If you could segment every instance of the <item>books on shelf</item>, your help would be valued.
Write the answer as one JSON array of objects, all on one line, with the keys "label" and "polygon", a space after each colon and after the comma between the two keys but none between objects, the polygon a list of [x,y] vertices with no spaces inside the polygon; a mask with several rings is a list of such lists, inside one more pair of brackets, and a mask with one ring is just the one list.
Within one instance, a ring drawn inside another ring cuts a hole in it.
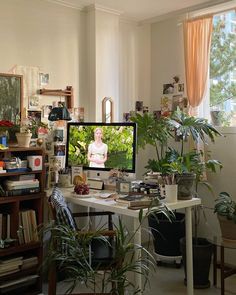
[{"label": "books on shelf", "polygon": [[21,256],[17,257],[15,257],[7,259],[1,259],[0,262],[0,277],[14,273],[20,271],[20,268],[23,263],[23,257]]},{"label": "books on shelf", "polygon": [[27,209],[29,210],[24,210],[20,211],[19,216],[19,224],[21,228],[21,229],[18,230],[18,234],[19,244],[22,244],[31,242],[35,242],[39,240],[37,228],[37,223],[36,214],[35,210],[31,209]]},{"label": "books on shelf", "polygon": [[6,196],[14,196],[32,194],[40,192],[40,188],[38,187],[34,187],[36,188],[27,188],[15,189],[7,191],[6,192]]},{"label": "books on shelf", "polygon": [[125,204],[129,207],[134,207],[143,206],[143,207],[151,205],[152,199],[146,195],[142,194],[135,194],[133,195],[128,195],[117,199],[116,202],[120,203],[121,204]]},{"label": "books on shelf", "polygon": [[23,261],[23,265],[22,263],[21,270],[23,270],[28,269],[38,265],[38,258],[37,256],[33,256],[33,257],[24,258]]},{"label": "books on shelf", "polygon": [[11,237],[10,227],[11,225],[11,218],[10,214],[4,213],[0,213],[0,239],[6,240],[4,239],[10,239]]},{"label": "books on shelf", "polygon": [[1,282],[0,285],[0,294],[8,294],[13,291],[14,291],[14,295],[16,291],[19,288],[25,287],[31,285],[35,283],[39,277],[39,275],[29,275],[18,279],[13,280],[9,280],[5,282]]},{"label": "books on shelf", "polygon": [[16,180],[18,181],[10,180],[6,180],[5,182],[5,186],[7,190],[21,189],[28,188],[32,188],[39,187],[39,180],[37,179],[31,179],[27,180]]}]

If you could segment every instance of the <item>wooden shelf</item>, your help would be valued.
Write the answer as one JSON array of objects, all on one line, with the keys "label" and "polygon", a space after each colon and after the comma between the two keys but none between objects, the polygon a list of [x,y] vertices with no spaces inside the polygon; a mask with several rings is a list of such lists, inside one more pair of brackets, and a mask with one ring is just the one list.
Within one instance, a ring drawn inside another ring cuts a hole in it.
[{"label": "wooden shelf", "polygon": [[44,88],[39,90],[39,94],[42,95],[53,96],[57,96],[59,97],[64,96],[66,101],[66,104],[67,108],[73,108],[74,106],[74,102],[73,87],[71,86],[66,86],[66,88],[65,90],[59,89],[46,89]]},{"label": "wooden shelf", "polygon": [[[26,277],[30,274],[39,276],[34,283],[25,289],[24,294],[29,294],[31,295],[40,293],[42,289],[42,274],[39,268],[42,263],[42,254],[43,248],[42,241],[38,241],[34,238],[30,224],[34,222],[38,225],[43,224],[43,203],[46,195],[44,191],[45,168],[44,167],[44,150],[39,147],[22,148],[13,146],[8,148],[7,150],[0,150],[0,159],[7,158],[18,157],[21,159],[25,159],[31,155],[41,155],[43,160],[43,170],[34,171],[8,172],[0,174],[0,183],[4,190],[5,188],[5,180],[18,180],[17,176],[30,174],[34,174],[35,178],[39,181],[39,186],[40,192],[31,194],[20,195],[14,196],[0,197],[0,212],[2,215],[2,219],[1,230],[2,234],[1,238],[9,237],[15,240],[10,246],[2,249],[0,249],[0,261],[3,259],[10,259],[17,256],[25,258],[32,256],[37,257],[38,265],[26,270],[20,270],[11,274],[0,277],[0,282],[7,282],[15,278],[18,279]],[[19,240],[19,230],[23,224],[23,230]],[[25,213],[23,221],[23,212],[27,212]],[[33,212],[33,216],[28,212]],[[27,229],[28,233],[24,230]]]}]

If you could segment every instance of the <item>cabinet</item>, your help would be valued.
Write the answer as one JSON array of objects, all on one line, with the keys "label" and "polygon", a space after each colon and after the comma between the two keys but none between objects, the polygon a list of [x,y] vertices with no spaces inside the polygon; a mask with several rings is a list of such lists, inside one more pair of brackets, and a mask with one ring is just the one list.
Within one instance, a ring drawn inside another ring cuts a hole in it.
[{"label": "cabinet", "polygon": [[[15,190],[19,195],[14,192],[14,196],[3,196],[3,191],[0,200],[0,227],[1,235],[3,235],[4,227],[5,226],[3,216],[7,216],[7,233],[13,241],[9,242],[7,247],[0,248],[0,294],[9,294],[7,295],[17,294],[32,295],[41,293],[42,289],[42,277],[40,267],[42,263],[42,243],[39,239],[37,232],[34,229],[33,224],[36,227],[43,223],[43,201],[45,196],[44,189],[44,181],[45,175],[44,168],[40,170],[32,171],[28,168],[22,169],[10,169],[11,172],[0,173],[0,183],[6,193],[9,188],[6,185],[7,181],[12,180],[13,182],[18,181],[23,182],[28,179],[34,179],[38,184],[37,192],[24,190]],[[41,148],[34,147],[24,148],[11,147],[6,150],[0,150],[0,161],[15,157],[22,160],[27,159],[27,156],[42,156],[42,167],[44,167],[44,153]],[[25,239],[25,229],[27,229],[29,237]],[[23,213],[27,219],[23,220]]]}]

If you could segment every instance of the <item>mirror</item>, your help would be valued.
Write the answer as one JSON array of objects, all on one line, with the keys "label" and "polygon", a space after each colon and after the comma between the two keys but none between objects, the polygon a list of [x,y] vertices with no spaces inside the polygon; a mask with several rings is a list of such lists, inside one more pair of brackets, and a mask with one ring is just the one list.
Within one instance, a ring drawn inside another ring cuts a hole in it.
[{"label": "mirror", "polygon": [[111,123],[113,120],[113,102],[111,98],[112,97],[105,97],[102,102],[102,121],[106,123]]}]

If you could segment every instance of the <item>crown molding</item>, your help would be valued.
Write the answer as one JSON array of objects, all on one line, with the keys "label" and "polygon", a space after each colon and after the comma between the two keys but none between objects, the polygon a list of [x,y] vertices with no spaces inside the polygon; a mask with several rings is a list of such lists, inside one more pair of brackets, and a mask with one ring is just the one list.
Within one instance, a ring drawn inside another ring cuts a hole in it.
[{"label": "crown molding", "polygon": [[82,10],[84,6],[79,4],[73,4],[66,2],[68,1],[62,0],[43,0],[54,4],[55,4],[70,8],[76,9],[78,10]]},{"label": "crown molding", "polygon": [[139,21],[138,19],[129,17],[122,16],[119,18],[121,23],[126,23],[138,26],[139,25]]},{"label": "crown molding", "polygon": [[166,20],[171,18],[178,17],[184,14],[190,13],[194,13],[195,12],[203,9],[206,10],[212,7],[216,6],[220,4],[227,3],[232,3],[236,1],[234,0],[217,0],[213,1],[209,1],[203,4],[200,4],[192,6],[182,9],[178,10],[165,14],[151,18],[149,18],[139,22],[140,24],[153,23],[154,23]]},{"label": "crown molding", "polygon": [[100,5],[94,4],[90,4],[92,5],[89,5],[85,7],[84,6],[84,10],[87,12],[92,11],[100,11],[105,12],[116,15],[120,16],[120,15],[124,12],[120,11],[106,7]]}]

